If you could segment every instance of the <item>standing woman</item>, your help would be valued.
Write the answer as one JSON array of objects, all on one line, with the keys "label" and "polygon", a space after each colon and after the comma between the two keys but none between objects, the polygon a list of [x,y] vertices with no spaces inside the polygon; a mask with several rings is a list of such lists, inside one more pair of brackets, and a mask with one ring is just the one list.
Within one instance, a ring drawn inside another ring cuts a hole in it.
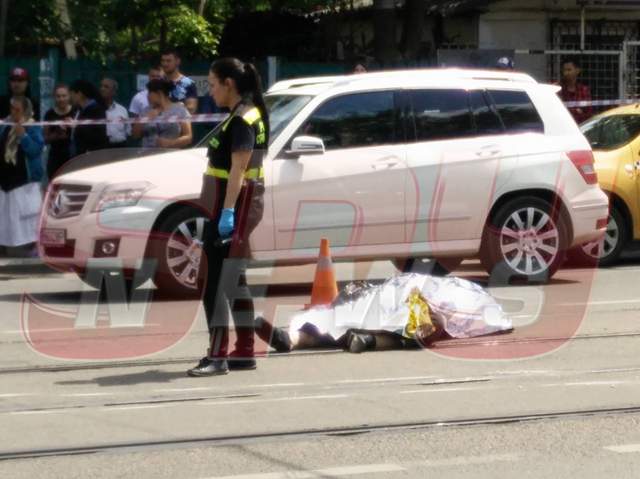
[{"label": "standing woman", "polygon": [[29,125],[33,120],[33,108],[30,100],[24,96],[12,98],[10,102],[10,116],[5,119],[14,125],[0,125],[0,246],[6,247],[31,246],[31,256],[36,256],[35,243],[37,239],[38,220],[42,201],[41,187],[40,183],[43,177],[42,153],[44,146],[42,127]]},{"label": "standing woman", "polygon": [[[207,356],[195,367],[187,372],[192,376],[207,376],[227,374],[229,370],[242,370],[255,369],[254,348],[254,304],[245,278],[246,262],[250,256],[249,237],[261,219],[263,212],[264,179],[263,160],[269,144],[269,119],[263,97],[260,77],[254,65],[231,58],[213,62],[209,74],[209,89],[217,106],[230,109],[230,115],[218,128],[208,144],[208,167],[204,177],[202,199],[211,217],[204,234],[204,251],[207,267],[207,277],[203,300],[210,334],[210,346]],[[228,355],[229,308],[233,317],[237,339],[234,352]]]}]

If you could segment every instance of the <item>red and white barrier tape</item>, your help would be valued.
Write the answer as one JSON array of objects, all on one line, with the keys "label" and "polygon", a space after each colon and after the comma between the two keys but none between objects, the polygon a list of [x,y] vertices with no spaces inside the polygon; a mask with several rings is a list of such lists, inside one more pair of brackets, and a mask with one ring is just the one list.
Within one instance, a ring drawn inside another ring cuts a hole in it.
[{"label": "red and white barrier tape", "polygon": [[[70,127],[87,125],[128,124],[165,123],[181,123],[187,121],[191,123],[214,123],[223,121],[229,116],[226,114],[196,114],[187,118],[183,118],[176,116],[171,116],[160,119],[157,118],[151,119],[143,117],[133,118],[123,118],[111,120],[103,119],[88,119],[61,121],[40,121],[28,123],[28,126],[65,126]],[[619,99],[615,100],[600,100],[564,102],[566,108],[572,108],[626,105],[637,104],[640,109],[640,99],[631,100],[627,99]],[[11,126],[15,123],[10,121],[0,120],[0,126],[6,125]]]},{"label": "red and white barrier tape", "polygon": [[[226,114],[196,114],[186,118],[172,116],[150,119],[145,117],[131,118],[122,118],[110,120],[104,119],[86,119],[62,121],[42,121],[30,122],[24,126],[66,126],[71,127],[88,125],[127,124],[166,123],[181,123],[187,121],[191,123],[212,123],[224,121],[229,116]],[[15,123],[8,121],[0,120],[0,126],[5,125],[12,125]]]},{"label": "red and white barrier tape", "polygon": [[594,106],[612,106],[623,105],[640,104],[640,99],[631,100],[623,99],[616,100],[601,100],[579,101],[566,102],[564,103],[567,108],[574,108]]}]

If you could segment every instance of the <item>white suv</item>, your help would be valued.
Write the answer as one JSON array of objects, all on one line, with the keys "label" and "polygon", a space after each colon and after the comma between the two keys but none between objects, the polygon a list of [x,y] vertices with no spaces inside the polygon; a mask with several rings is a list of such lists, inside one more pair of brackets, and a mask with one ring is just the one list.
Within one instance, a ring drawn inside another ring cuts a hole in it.
[{"label": "white suv", "polygon": [[[451,267],[463,259],[479,255],[485,268],[497,278],[546,281],[558,270],[567,249],[602,236],[608,220],[608,198],[598,187],[590,146],[556,94],[557,87],[539,84],[528,75],[504,72],[447,69],[388,72],[282,82],[273,86],[266,97],[271,111],[272,139],[265,165],[266,184],[264,217],[251,239],[255,261],[314,262],[321,237],[330,238],[335,259],[390,259],[404,269],[416,268],[422,258],[435,258]],[[166,152],[71,172],[56,179],[49,192],[42,219],[41,254],[49,264],[77,271],[89,284],[98,281],[86,272],[119,270],[138,283],[153,275],[157,287],[185,294],[198,288],[199,245],[205,218],[191,202],[199,196],[207,149],[196,149]],[[141,271],[143,257],[157,260],[157,270]]]}]

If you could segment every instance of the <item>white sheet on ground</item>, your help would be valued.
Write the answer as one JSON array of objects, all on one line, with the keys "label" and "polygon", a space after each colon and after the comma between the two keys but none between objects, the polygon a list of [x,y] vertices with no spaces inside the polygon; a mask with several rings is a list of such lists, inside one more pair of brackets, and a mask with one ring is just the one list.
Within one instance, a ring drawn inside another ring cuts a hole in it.
[{"label": "white sheet on ground", "polygon": [[487,335],[512,329],[512,323],[492,296],[476,284],[466,280],[454,277],[441,278],[417,274],[406,274],[389,279],[381,285],[375,286],[353,301],[331,307],[318,307],[297,313],[292,318],[289,326],[291,331],[299,330],[307,323],[316,327],[321,334],[327,334],[337,340],[351,329],[392,332],[401,334],[407,323],[409,316],[409,310],[406,301],[413,289],[418,288],[430,306],[432,317],[441,324],[449,335],[455,338],[468,338]]}]

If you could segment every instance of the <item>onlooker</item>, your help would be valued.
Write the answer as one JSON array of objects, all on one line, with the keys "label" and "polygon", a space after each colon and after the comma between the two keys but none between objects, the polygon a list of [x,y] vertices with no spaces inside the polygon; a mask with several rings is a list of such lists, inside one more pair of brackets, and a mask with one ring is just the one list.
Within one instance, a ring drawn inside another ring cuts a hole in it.
[{"label": "onlooker", "polygon": [[145,123],[136,123],[133,127],[133,138],[143,138],[143,146],[151,148],[183,148],[189,146],[193,139],[190,121],[166,121],[170,120],[181,119],[187,120],[191,115],[181,103],[173,103],[169,97],[173,87],[170,81],[163,79],[150,81],[147,85],[151,109],[143,118],[156,121]]},{"label": "onlooker", "polygon": [[[581,68],[577,59],[573,58],[569,58],[563,61],[562,68],[562,76],[560,97],[564,102],[589,101],[592,99],[590,90],[588,86],[578,81],[579,76],[581,73]],[[586,106],[569,108],[569,110],[578,124],[582,123],[591,117],[593,113],[592,107],[589,105]]]},{"label": "onlooker", "polygon": [[[149,111],[150,107],[148,99],[148,90],[145,88],[134,96],[131,101],[129,108],[130,117],[140,117],[144,115]],[[155,80],[163,78],[163,73],[160,66],[155,66],[150,69],[148,75],[148,81]]]},{"label": "onlooker", "polygon": [[[81,120],[85,119],[98,120],[106,120],[106,111],[98,92],[94,85],[85,80],[76,80],[70,87],[71,96],[73,105],[78,109],[74,119]],[[108,141],[105,124],[99,124],[97,125],[81,125],[73,128],[71,136],[71,157],[91,151],[102,149],[108,147]]]},{"label": "onlooker", "polygon": [[[70,142],[71,128],[68,126],[45,126],[44,131],[44,137],[46,141],[50,146],[47,163],[47,174],[49,179],[53,179],[57,171],[70,159]],[[63,84],[60,84],[55,87],[54,94],[55,104],[51,109],[47,111],[44,117],[44,121],[66,121],[70,120],[75,116],[76,112],[71,103],[69,87]]]},{"label": "onlooker", "polygon": [[16,97],[16,98],[25,97],[30,99],[32,105],[34,118],[39,119],[39,103],[33,100],[30,89],[30,80],[28,71],[25,69],[20,67],[16,67],[10,70],[9,77],[8,94],[1,97],[0,100],[0,117],[4,118],[10,114],[10,102],[11,98]]},{"label": "onlooker", "polygon": [[356,74],[361,74],[369,72],[368,71],[365,62],[357,62],[353,67],[353,73]]},{"label": "onlooker", "polygon": [[515,65],[514,60],[508,57],[502,57],[500,58],[499,58],[496,64],[496,68],[500,70],[504,70],[508,71],[513,70],[515,69]]},{"label": "onlooker", "polygon": [[171,93],[171,100],[175,102],[183,102],[190,114],[194,114],[197,110],[198,102],[197,86],[193,80],[183,75],[179,69],[181,62],[179,54],[174,50],[166,50],[161,57],[161,65],[165,76],[173,85],[173,89]]},{"label": "onlooker", "polygon": [[105,78],[101,81],[100,90],[100,94],[106,109],[106,117],[109,122],[107,125],[106,130],[109,143],[109,147],[114,148],[126,146],[128,137],[131,133],[131,128],[129,124],[123,123],[111,123],[130,118],[126,108],[115,101],[118,90],[118,85],[117,81],[111,78]]},{"label": "onlooker", "polygon": [[[16,124],[0,126],[0,246],[9,247],[28,246],[36,242],[40,208],[42,204],[41,181],[43,176],[42,155],[44,140],[41,126],[28,126],[33,120],[33,108],[30,100],[24,96],[10,99],[10,116],[6,119]],[[30,255],[35,255],[37,251],[33,247]]]}]

